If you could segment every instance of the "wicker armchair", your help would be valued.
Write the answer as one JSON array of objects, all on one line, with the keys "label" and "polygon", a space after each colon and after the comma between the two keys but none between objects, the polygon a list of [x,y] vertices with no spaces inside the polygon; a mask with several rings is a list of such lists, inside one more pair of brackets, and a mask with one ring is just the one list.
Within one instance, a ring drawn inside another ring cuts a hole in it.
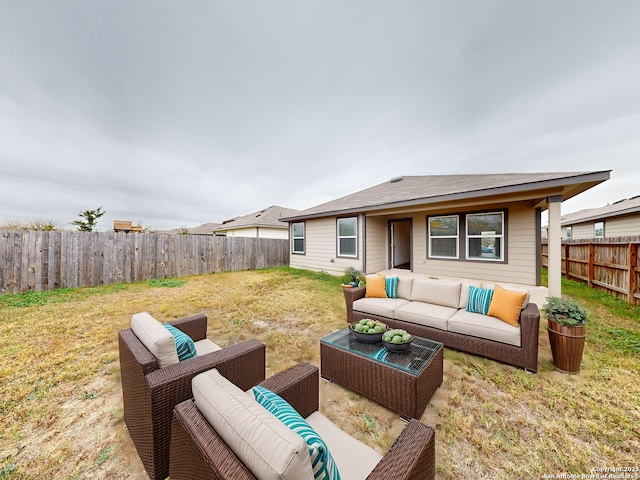
[{"label": "wicker armchair", "polygon": [[[175,405],[192,397],[191,382],[194,376],[215,367],[231,381],[243,389],[248,389],[265,378],[265,344],[256,340],[251,340],[171,365],[160,368],[155,357],[141,342],[131,329],[119,331],[119,351],[124,409],[124,421],[150,479],[165,479],[169,474],[169,453],[172,413]],[[168,322],[190,336],[195,341],[205,339],[207,332],[207,316],[199,314]]]},{"label": "wicker armchair", "polygon": [[[173,417],[170,462],[170,472],[171,480],[243,480],[256,479],[210,425],[191,399],[181,403],[175,407]],[[435,479],[435,435],[433,429],[413,418],[390,449],[383,457],[368,476],[366,480],[386,480],[391,478],[400,480]],[[259,384],[276,393],[286,400],[305,418],[319,409],[319,372],[317,367],[303,363],[271,377]]]}]

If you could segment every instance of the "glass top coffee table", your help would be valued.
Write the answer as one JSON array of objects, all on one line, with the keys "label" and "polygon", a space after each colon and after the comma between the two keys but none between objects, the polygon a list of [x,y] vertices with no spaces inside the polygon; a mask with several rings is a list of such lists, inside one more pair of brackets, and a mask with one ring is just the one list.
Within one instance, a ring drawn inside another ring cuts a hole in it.
[{"label": "glass top coffee table", "polygon": [[381,342],[370,344],[357,342],[348,327],[323,337],[320,342],[320,354],[321,376],[344,386],[367,397],[407,418],[420,418],[432,396],[443,381],[443,343],[414,336],[409,350],[402,352],[389,352]]}]

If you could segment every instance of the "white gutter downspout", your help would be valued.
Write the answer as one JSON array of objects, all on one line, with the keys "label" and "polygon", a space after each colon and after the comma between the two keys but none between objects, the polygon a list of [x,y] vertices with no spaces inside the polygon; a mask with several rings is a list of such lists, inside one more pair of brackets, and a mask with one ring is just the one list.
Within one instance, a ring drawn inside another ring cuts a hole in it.
[{"label": "white gutter downspout", "polygon": [[561,297],[561,253],[562,249],[561,244],[561,207],[562,197],[561,195],[547,197],[547,201],[549,206],[548,211],[548,295],[551,297]]}]

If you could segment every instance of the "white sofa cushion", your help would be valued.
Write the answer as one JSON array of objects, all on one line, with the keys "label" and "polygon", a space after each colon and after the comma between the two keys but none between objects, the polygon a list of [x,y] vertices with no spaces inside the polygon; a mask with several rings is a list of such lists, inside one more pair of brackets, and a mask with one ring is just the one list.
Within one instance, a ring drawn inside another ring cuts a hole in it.
[{"label": "white sofa cushion", "polygon": [[381,460],[383,456],[375,450],[351,436],[339,428],[328,419],[321,413],[316,411],[305,419],[309,424],[325,442],[332,453],[333,458],[339,470],[341,478],[345,480],[364,480]]},{"label": "white sofa cushion", "polygon": [[157,360],[160,368],[179,363],[174,337],[167,328],[147,312],[142,312],[132,315],[131,324],[131,329],[144,346],[152,353]]},{"label": "white sofa cushion", "polygon": [[398,281],[397,292],[397,298],[399,298],[407,300],[411,300],[411,297],[414,278],[399,277]]},{"label": "white sofa cushion", "polygon": [[467,307],[470,287],[471,285],[481,288],[482,282],[478,281],[479,282],[468,282],[466,281],[461,283],[461,288],[459,306],[459,308],[464,309],[468,308]]},{"label": "white sofa cushion", "polygon": [[448,307],[415,301],[398,308],[394,312],[394,318],[396,319],[440,329],[447,331],[447,321],[459,310],[456,308]]},{"label": "white sofa cushion", "polygon": [[408,300],[397,298],[398,299],[386,298],[362,298],[353,302],[353,310],[359,312],[390,318],[393,318],[394,310],[409,303]]},{"label": "white sofa cushion", "polygon": [[208,339],[201,339],[203,340],[195,341],[195,345],[198,357],[199,356],[220,350],[222,348],[212,341]]},{"label": "white sofa cushion", "polygon": [[448,322],[448,331],[483,338],[508,344],[521,347],[521,334],[520,327],[515,327],[497,318],[481,314],[468,312],[464,310],[459,310],[456,314],[451,317]]},{"label": "white sofa cushion", "polygon": [[411,300],[421,302],[459,309],[461,287],[461,282],[451,282],[439,280],[423,279],[414,279]]},{"label": "white sofa cushion", "polygon": [[291,430],[273,415],[261,406],[258,402],[220,374],[215,368],[192,378],[192,389],[197,408],[245,466],[259,479],[284,479],[291,480],[314,479],[308,447],[304,439]]}]

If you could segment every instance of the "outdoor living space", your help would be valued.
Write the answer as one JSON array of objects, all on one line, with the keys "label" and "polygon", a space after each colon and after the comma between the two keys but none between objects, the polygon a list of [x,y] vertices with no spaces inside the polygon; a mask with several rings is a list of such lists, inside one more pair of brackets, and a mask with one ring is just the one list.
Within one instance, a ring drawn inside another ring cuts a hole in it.
[{"label": "outdoor living space", "polygon": [[[124,424],[117,340],[119,331],[130,326],[133,313],[146,311],[162,322],[198,313],[208,316],[208,338],[224,347],[254,338],[266,344],[267,378],[301,362],[320,364],[320,338],[346,326],[344,300],[340,277],[288,268],[221,273],[100,287],[0,296],[0,352],[3,358],[0,428],[0,478],[148,478]],[[436,478],[542,478],[546,474],[588,474],[601,467],[638,467],[637,453],[640,449],[640,325],[640,309],[574,282],[563,282],[563,293],[580,302],[589,311],[588,340],[579,375],[565,375],[554,371],[543,312],[540,324],[538,374],[531,374],[520,368],[445,348],[443,380],[419,421],[436,429]],[[345,432],[384,454],[407,425],[398,414],[339,385],[320,380],[320,411]]]}]

